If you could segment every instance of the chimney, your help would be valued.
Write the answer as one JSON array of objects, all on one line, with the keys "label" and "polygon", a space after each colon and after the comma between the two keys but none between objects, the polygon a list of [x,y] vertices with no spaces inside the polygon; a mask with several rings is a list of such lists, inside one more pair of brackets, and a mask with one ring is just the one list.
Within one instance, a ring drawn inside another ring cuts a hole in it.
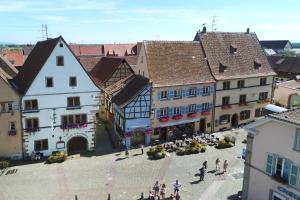
[{"label": "chimney", "polygon": [[247,34],[251,33],[250,32],[250,28],[247,28],[246,33]]},{"label": "chimney", "polygon": [[202,33],[206,33],[206,26],[204,26],[202,30]]}]

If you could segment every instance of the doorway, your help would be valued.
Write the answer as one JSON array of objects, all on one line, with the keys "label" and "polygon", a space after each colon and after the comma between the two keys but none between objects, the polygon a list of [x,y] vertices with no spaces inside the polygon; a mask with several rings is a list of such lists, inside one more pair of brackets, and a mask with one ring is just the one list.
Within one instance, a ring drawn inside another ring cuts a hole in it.
[{"label": "doorway", "polygon": [[203,133],[206,131],[206,118],[202,118],[201,120],[200,118],[200,125],[199,130],[202,134]]},{"label": "doorway", "polygon": [[238,116],[236,113],[232,115],[231,121],[231,125],[233,128],[237,128],[238,126]]},{"label": "doorway", "polygon": [[79,137],[74,137],[69,140],[67,144],[68,154],[73,154],[83,152],[87,150],[87,141],[84,137],[78,136]]},{"label": "doorway", "polygon": [[167,127],[164,127],[160,129],[160,140],[165,141],[167,140]]}]

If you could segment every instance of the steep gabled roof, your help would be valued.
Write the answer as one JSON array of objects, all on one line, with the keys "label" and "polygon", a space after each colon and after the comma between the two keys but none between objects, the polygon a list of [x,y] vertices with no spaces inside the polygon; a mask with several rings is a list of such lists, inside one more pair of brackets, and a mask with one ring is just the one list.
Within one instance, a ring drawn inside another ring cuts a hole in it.
[{"label": "steep gabled roof", "polygon": [[100,60],[90,72],[90,74],[93,79],[97,85],[98,85],[104,82],[109,79],[112,75],[118,68],[122,63],[127,63],[128,66],[130,67],[130,66],[124,58],[112,57],[102,57]]},{"label": "steep gabled roof", "polygon": [[23,66],[20,70],[18,74],[15,78],[14,81],[16,84],[20,93],[25,94],[31,85],[33,81],[38,74],[45,63],[49,57],[57,43],[62,38],[60,35],[60,37],[43,41],[41,41],[36,44],[26,60]]},{"label": "steep gabled roof", "polygon": [[255,33],[244,33],[222,32],[198,32],[194,40],[199,40],[203,48],[207,58],[211,70],[214,77],[218,80],[231,79],[246,78],[262,76],[275,75],[275,73],[271,67],[263,50],[260,45]]},{"label": "steep gabled roof", "polygon": [[13,77],[15,77],[17,75],[18,71],[5,57],[1,56],[0,57],[0,69],[1,69],[10,76]]},{"label": "steep gabled roof", "polygon": [[132,75],[132,76],[129,80],[125,80],[126,83],[125,83],[123,88],[114,96],[112,98],[112,102],[121,107],[123,107],[126,105],[133,99],[148,85],[149,81],[149,79],[140,75]]},{"label": "steep gabled roof", "polygon": [[289,40],[261,40],[260,43],[263,48],[270,49],[284,49],[287,44],[289,43],[291,44]]},{"label": "steep gabled roof", "polygon": [[137,55],[137,44],[135,43],[131,43],[133,44],[103,44],[103,49],[102,53],[107,56],[111,55],[116,56],[122,56],[133,55]]},{"label": "steep gabled roof", "polygon": [[86,70],[86,71],[90,72],[100,60],[103,56],[90,56],[84,55],[86,56],[78,56],[77,58],[84,67]]},{"label": "steep gabled roof", "polygon": [[293,57],[275,56],[268,56],[268,59],[270,64],[276,73],[290,73],[294,75],[299,74],[300,74],[300,57]]},{"label": "steep gabled roof", "polygon": [[195,84],[202,83],[215,82],[215,81],[210,72],[203,52],[199,43],[200,42],[174,41],[144,41],[144,45],[146,54],[146,58],[149,75],[149,77],[153,84],[153,87],[160,87],[176,85]]}]

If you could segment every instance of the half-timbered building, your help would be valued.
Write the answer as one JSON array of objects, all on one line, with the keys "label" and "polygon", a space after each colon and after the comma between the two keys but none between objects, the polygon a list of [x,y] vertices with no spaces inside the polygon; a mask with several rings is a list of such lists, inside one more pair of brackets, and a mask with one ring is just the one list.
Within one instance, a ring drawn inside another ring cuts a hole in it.
[{"label": "half-timbered building", "polygon": [[151,97],[151,84],[149,83],[149,79],[144,77],[140,75],[133,75],[112,85],[106,89],[107,93],[111,95],[111,101],[113,105],[114,113],[114,125],[115,131],[119,134],[121,138],[125,138],[126,146],[130,147],[131,145],[142,144],[149,144],[151,140],[151,124],[150,119]]},{"label": "half-timbered building", "polygon": [[[120,80],[125,78],[133,74],[133,71],[130,66],[124,58],[112,57],[102,57],[100,60],[90,72],[90,74],[94,81],[100,89],[104,91],[106,87],[107,87],[115,83]],[[99,117],[104,120],[114,121],[113,120],[113,110],[112,106],[109,102],[109,97],[103,92],[100,96],[100,113]]]}]

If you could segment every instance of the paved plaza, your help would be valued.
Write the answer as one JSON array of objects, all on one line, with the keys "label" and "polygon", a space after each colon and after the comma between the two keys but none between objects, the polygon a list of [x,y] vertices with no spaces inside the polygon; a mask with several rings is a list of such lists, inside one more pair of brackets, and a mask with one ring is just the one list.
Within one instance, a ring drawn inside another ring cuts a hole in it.
[{"label": "paved plaza", "polygon": [[[221,132],[214,135],[224,135],[228,134],[236,136],[237,140],[234,147],[227,149],[220,150],[213,147],[208,147],[205,153],[181,156],[172,153],[164,159],[158,160],[148,160],[147,155],[140,155],[140,149],[131,150],[129,159],[125,158],[124,152],[120,153],[113,153],[100,156],[95,155],[83,157],[76,155],[71,157],[66,161],[62,163],[48,164],[40,163],[17,166],[7,169],[0,174],[0,200],[73,200],[77,194],[78,200],[106,200],[109,192],[111,195],[111,200],[132,200],[139,199],[142,191],[147,198],[150,189],[154,184],[156,180],[167,185],[167,196],[173,192],[173,184],[177,178],[182,185],[180,193],[183,200],[191,200],[206,199],[210,200],[227,199],[235,199],[235,195],[242,189],[243,173],[243,161],[241,158],[242,149],[246,147],[241,141],[246,138],[246,133],[243,129]],[[199,182],[199,176],[194,175],[198,173],[203,161],[208,159],[208,172],[215,169],[215,161],[218,156],[221,160],[221,166],[226,158],[229,162],[229,169],[227,173],[218,175],[217,173],[207,173],[203,182]]]}]

